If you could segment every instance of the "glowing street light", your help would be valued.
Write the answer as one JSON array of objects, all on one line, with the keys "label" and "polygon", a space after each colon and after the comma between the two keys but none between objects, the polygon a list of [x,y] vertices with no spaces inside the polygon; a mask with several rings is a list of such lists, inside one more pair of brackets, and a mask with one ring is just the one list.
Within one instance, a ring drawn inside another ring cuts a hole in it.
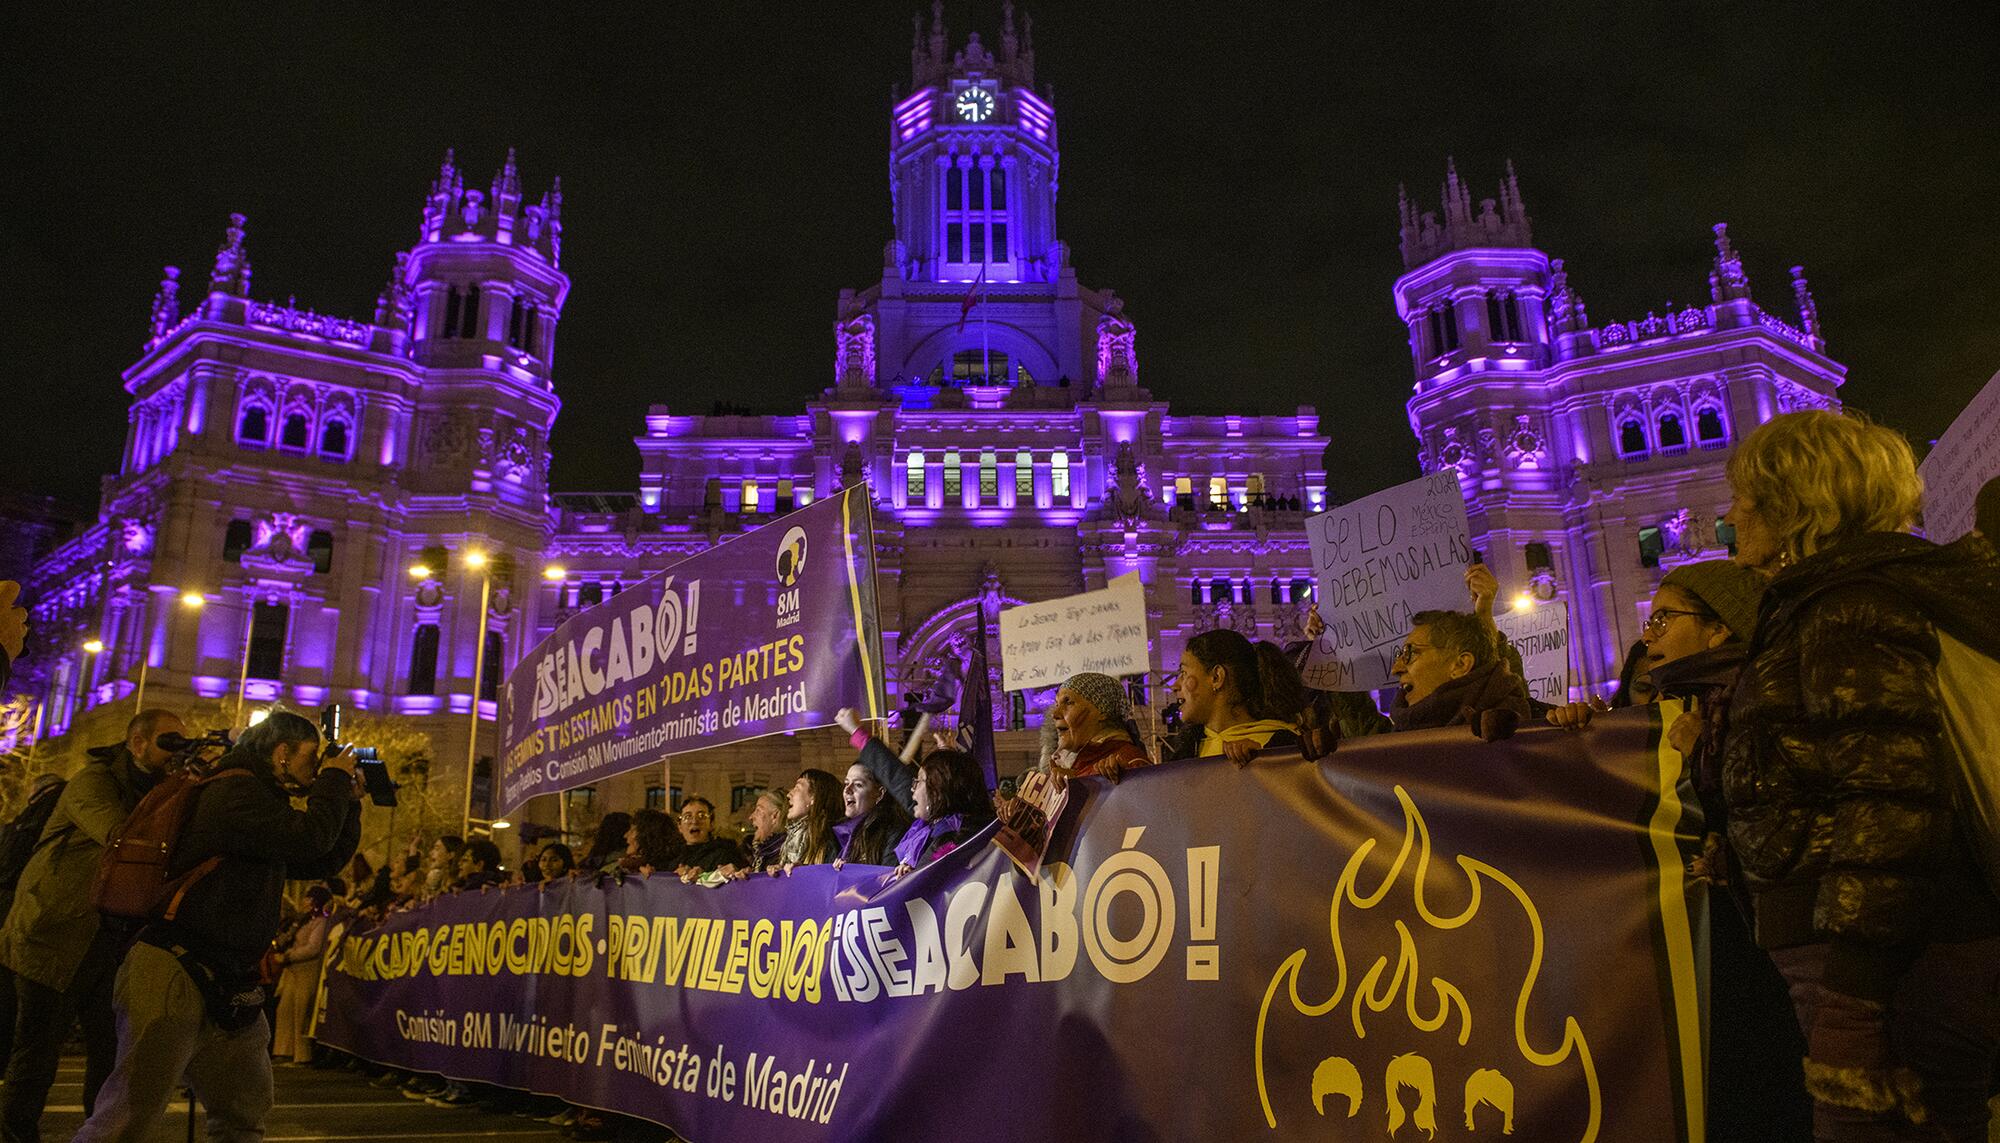
[{"label": "glowing street light", "polygon": [[483,569],[488,561],[488,556],[483,550],[471,549],[464,554],[464,562],[466,567],[475,570]]},{"label": "glowing street light", "polygon": [[409,566],[408,573],[414,580],[426,580],[432,577],[433,572],[430,567],[422,563],[417,563]]},{"label": "glowing street light", "polygon": [[81,649],[88,654],[97,654],[104,651],[105,645],[100,638],[93,637],[84,641],[81,645]]},{"label": "glowing street light", "polygon": [[191,610],[197,610],[205,606],[206,599],[199,591],[188,590],[181,593],[179,600],[182,606]]},{"label": "glowing street light", "polygon": [[503,818],[493,820],[490,824],[490,828],[495,831],[512,828],[512,823]]},{"label": "glowing street light", "polygon": [[545,565],[542,571],[542,576],[546,581],[559,582],[565,579],[567,575],[567,569],[563,565],[555,564]]},{"label": "glowing street light", "polygon": [[1535,600],[1532,594],[1524,591],[1513,597],[1512,603],[1513,611],[1522,612],[1529,610],[1534,606]]}]

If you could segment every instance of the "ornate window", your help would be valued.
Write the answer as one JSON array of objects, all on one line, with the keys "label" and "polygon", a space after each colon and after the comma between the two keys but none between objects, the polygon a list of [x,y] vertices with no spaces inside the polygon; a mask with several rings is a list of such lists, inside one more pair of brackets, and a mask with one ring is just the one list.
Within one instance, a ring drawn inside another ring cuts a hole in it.
[{"label": "ornate window", "polygon": [[1659,446],[1664,450],[1673,450],[1684,448],[1687,442],[1685,433],[1679,413],[1667,412],[1660,416],[1657,426],[1657,438]]},{"label": "ornate window", "polygon": [[962,471],[960,454],[955,450],[949,450],[944,453],[942,464],[942,490],[945,501],[950,505],[956,506],[960,501],[962,494]]},{"label": "ornate window", "polygon": [[1516,343],[1524,341],[1518,300],[1510,291],[1497,291],[1487,295],[1487,311],[1491,340],[1504,343]]},{"label": "ornate window", "polygon": [[237,440],[242,444],[262,447],[270,443],[270,411],[260,403],[246,405],[242,410],[237,425]]},{"label": "ornate window", "polygon": [[1619,450],[1621,454],[1628,457],[1642,455],[1647,451],[1648,445],[1643,424],[1636,417],[1622,422],[1619,431]]},{"label": "ornate window", "polygon": [[1009,262],[1006,168],[990,158],[978,159],[967,156],[941,170],[944,186],[945,262],[966,266]]},{"label": "ornate window", "polygon": [[1031,503],[1034,492],[1034,475],[1032,453],[1020,450],[1015,456],[1015,489],[1017,503],[1024,504]]},{"label": "ornate window", "polygon": [[978,474],[978,496],[980,504],[997,503],[998,493],[997,461],[995,452],[983,450],[980,455]]},{"label": "ornate window", "polygon": [[310,439],[310,424],[307,415],[301,411],[293,411],[286,414],[279,440],[280,447],[303,451],[309,447]]},{"label": "ornate window", "polygon": [[240,563],[242,555],[251,547],[254,541],[254,529],[250,520],[231,520],[226,528],[223,550],[223,559],[229,563]]},{"label": "ornate window", "polygon": [[1437,357],[1458,350],[1460,343],[1456,311],[1448,299],[1429,311],[1426,319],[1426,327],[1430,356]]},{"label": "ornate window", "polygon": [[951,379],[954,386],[983,385],[1003,385],[1009,383],[1009,357],[1004,352],[973,349],[959,351],[954,354]]},{"label": "ornate window", "polygon": [[533,302],[517,299],[512,307],[507,344],[531,356],[535,351],[535,334],[539,310]]},{"label": "ornate window", "polygon": [[414,633],[408,680],[408,692],[413,695],[430,695],[435,694],[436,669],[439,646],[439,627],[432,622],[417,625]]},{"label": "ornate window", "polygon": [[315,529],[310,532],[306,547],[306,553],[313,563],[315,574],[326,574],[331,573],[334,547],[334,538],[332,532],[321,529]]},{"label": "ornate window", "polygon": [[1696,419],[1696,434],[1700,443],[1704,445],[1718,444],[1726,440],[1726,433],[1720,411],[1712,406],[1705,406],[1698,409]]},{"label": "ornate window", "polygon": [[1069,460],[1065,451],[1058,450],[1052,453],[1050,464],[1052,498],[1059,503],[1067,502],[1071,497],[1070,482]]},{"label": "ornate window", "polygon": [[453,286],[447,290],[445,319],[443,325],[443,337],[471,339],[478,336],[479,287],[475,284],[462,287]]},{"label": "ornate window", "polygon": [[319,452],[328,459],[344,460],[348,459],[350,450],[350,432],[347,422],[339,418],[330,418],[321,429]]},{"label": "ornate window", "polygon": [[910,450],[906,463],[906,491],[907,501],[913,505],[923,504],[926,492],[926,480],[925,455],[922,450]]}]

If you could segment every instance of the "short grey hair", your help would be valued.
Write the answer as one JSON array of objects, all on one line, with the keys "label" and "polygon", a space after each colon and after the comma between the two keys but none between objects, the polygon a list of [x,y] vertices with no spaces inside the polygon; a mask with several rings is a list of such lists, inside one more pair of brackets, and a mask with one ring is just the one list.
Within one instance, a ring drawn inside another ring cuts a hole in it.
[{"label": "short grey hair", "polygon": [[307,741],[317,747],[320,740],[319,730],[313,722],[297,714],[287,711],[272,711],[264,720],[249,727],[237,738],[233,750],[244,752],[261,761],[269,762],[278,747]]}]

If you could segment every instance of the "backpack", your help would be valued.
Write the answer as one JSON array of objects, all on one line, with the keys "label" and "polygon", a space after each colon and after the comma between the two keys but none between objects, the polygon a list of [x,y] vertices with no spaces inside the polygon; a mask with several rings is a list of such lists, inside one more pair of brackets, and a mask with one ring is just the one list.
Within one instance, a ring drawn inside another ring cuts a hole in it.
[{"label": "backpack", "polygon": [[12,891],[16,889],[65,786],[66,782],[57,782],[31,800],[12,821],[0,829],[0,891]]},{"label": "backpack", "polygon": [[142,798],[122,824],[111,833],[92,886],[91,905],[108,916],[144,921],[173,921],[188,891],[221,864],[222,858],[214,855],[178,875],[174,874],[179,845],[202,789],[210,783],[247,772],[233,769],[205,775],[192,767],[167,774]]}]

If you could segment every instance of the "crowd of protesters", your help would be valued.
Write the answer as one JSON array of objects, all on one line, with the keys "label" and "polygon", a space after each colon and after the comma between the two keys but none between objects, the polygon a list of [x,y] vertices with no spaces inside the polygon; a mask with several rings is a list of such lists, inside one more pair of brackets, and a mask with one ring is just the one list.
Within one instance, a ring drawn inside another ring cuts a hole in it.
[{"label": "crowd of protesters", "polygon": [[[1173,681],[1179,725],[1158,741],[1140,732],[1126,685],[1102,674],[1077,674],[1060,687],[1045,717],[1043,759],[1018,785],[994,790],[975,755],[917,720],[898,745],[845,709],[835,717],[855,752],[843,775],[812,767],[752,800],[741,836],[724,827],[708,799],[603,815],[581,857],[562,841],[539,846],[510,872],[490,838],[438,837],[381,863],[356,855],[341,875],[299,887],[263,967],[273,998],[271,1051],[285,1063],[373,1068],[312,1045],[324,960],[342,933],[449,894],[573,878],[666,876],[709,887],[814,865],[865,865],[906,877],[1035,804],[1049,783],[1120,778],[1137,768],[1189,759],[1327,758],[1344,736],[1452,730],[1491,742],[1538,721],[1583,735],[1606,709],[1670,699],[1682,704],[1664,735],[1688,759],[1709,834],[1690,868],[1714,884],[1711,1130],[1726,1138],[1785,1137],[1792,1123],[1823,1141],[1984,1140],[2000,1048],[2000,885],[1992,831],[1994,758],[1967,756],[1967,744],[1999,742],[1995,692],[1963,694],[1965,677],[1991,679],[2000,650],[2000,481],[1981,491],[1975,532],[1944,546],[1916,537],[1922,488],[1903,438],[1849,415],[1807,411],[1775,417],[1742,442],[1730,461],[1734,558],[1679,564],[1663,577],[1613,693],[1549,707],[1530,698],[1518,659],[1492,618],[1499,582],[1482,563],[1467,571],[1465,609],[1419,611],[1394,661],[1391,701],[1311,690],[1298,670],[1308,644],[1282,647],[1219,629],[1189,639]],[[0,834],[0,893],[12,896],[0,948],[14,1018],[0,1121],[6,1140],[32,1139],[63,1037],[80,1020],[88,1053],[83,1102],[92,1103],[116,1049],[108,999],[128,932],[98,919],[82,889],[109,833],[157,775],[157,735],[179,724],[167,711],[148,711],[63,788],[39,788],[24,814],[40,843]],[[373,1082],[440,1105],[477,1105],[547,1118],[578,1138],[608,1138],[635,1125],[539,1097],[389,1070]]]}]

